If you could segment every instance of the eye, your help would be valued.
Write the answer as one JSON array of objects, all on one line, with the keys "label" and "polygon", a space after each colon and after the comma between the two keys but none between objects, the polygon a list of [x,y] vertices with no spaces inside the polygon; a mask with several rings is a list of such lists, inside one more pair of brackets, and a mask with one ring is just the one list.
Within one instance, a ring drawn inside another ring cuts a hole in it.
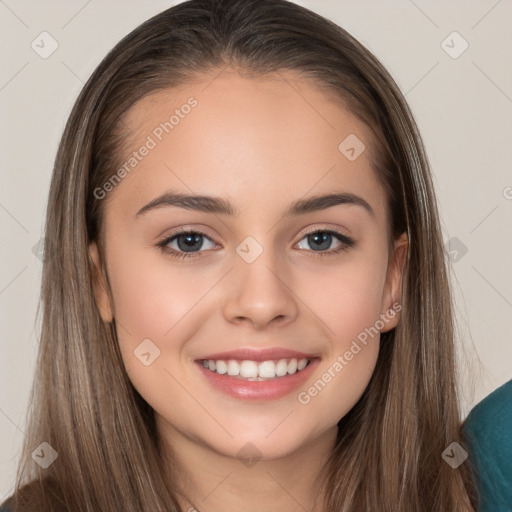
[{"label": "eye", "polygon": [[[312,251],[316,253],[315,256],[324,256],[341,252],[341,251],[346,250],[355,245],[355,243],[352,239],[337,231],[324,229],[318,229],[309,233],[298,242],[299,248],[305,249],[303,240],[306,241]],[[337,247],[329,251],[324,250],[330,248],[333,242],[337,243]]]},{"label": "eye", "polygon": [[[198,257],[200,252],[204,252],[204,242],[207,246],[206,249],[214,248],[217,244],[210,239],[206,234],[199,231],[189,230],[183,230],[163,239],[157,245],[164,252],[177,259],[189,259]],[[347,236],[337,231],[328,229],[318,229],[310,232],[299,241],[297,245],[302,249],[307,249],[316,254],[314,256],[323,256],[335,254],[354,246],[355,242]],[[332,250],[325,250],[330,248],[334,241],[338,245]],[[303,239],[310,248],[304,247]],[[211,244],[208,248],[208,243]]]},{"label": "eye", "polygon": [[197,256],[193,253],[202,252],[200,250],[204,245],[205,240],[214,247],[216,244],[205,234],[199,231],[185,230],[174,234],[171,236],[166,238],[157,244],[163,251],[178,259],[193,258]]}]

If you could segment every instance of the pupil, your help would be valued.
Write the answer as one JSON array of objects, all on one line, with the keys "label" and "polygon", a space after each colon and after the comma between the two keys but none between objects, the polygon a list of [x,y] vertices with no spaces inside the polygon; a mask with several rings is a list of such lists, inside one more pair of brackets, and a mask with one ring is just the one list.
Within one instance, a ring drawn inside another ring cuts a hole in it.
[{"label": "pupil", "polygon": [[[188,234],[186,235],[182,235],[178,237],[178,246],[182,251],[189,252],[193,252],[194,246],[196,243],[199,246],[194,248],[198,249],[202,246],[202,235],[198,234]],[[181,243],[183,239],[185,243]]]},{"label": "pupil", "polygon": [[321,249],[328,249],[331,243],[332,235],[328,233],[323,232],[319,232],[311,235],[309,235],[309,239],[308,241],[313,249],[316,250],[314,244],[325,245],[322,247],[319,248]]}]

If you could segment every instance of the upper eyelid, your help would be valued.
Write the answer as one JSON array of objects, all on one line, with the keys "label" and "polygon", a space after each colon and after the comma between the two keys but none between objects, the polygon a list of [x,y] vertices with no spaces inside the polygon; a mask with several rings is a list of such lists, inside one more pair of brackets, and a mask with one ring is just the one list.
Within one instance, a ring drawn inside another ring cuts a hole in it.
[{"label": "upper eyelid", "polygon": [[173,233],[164,237],[163,240],[170,240],[177,237],[181,235],[184,235],[192,233],[193,234],[199,234],[209,239],[213,242],[215,242],[214,237],[213,237],[209,234],[200,228],[196,228],[192,229],[184,228],[185,229],[180,229]]},{"label": "upper eyelid", "polygon": [[306,236],[309,234],[314,233],[319,231],[324,232],[333,232],[337,234],[341,235],[347,238],[351,238],[351,235],[348,234],[344,232],[344,230],[327,226],[323,226],[325,227],[314,227],[302,233],[302,237]]}]

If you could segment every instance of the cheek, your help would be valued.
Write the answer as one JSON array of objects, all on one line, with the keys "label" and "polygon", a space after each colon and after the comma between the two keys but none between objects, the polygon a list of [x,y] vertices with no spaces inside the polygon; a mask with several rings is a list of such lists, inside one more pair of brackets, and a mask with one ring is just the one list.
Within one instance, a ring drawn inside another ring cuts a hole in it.
[{"label": "cheek", "polygon": [[308,386],[300,390],[297,396],[297,400],[303,416],[309,418],[314,425],[313,431],[320,432],[327,427],[335,426],[355,405],[366,389],[374,371],[378,356],[379,348],[379,336],[376,336],[368,346],[356,341],[323,362],[316,374],[314,381],[310,382]]},{"label": "cheek", "polygon": [[125,369],[133,385],[145,400],[156,410],[165,410],[168,405],[169,396],[173,396],[173,404],[179,405],[178,410],[187,410],[187,396],[183,396],[183,391],[178,383],[183,381],[181,353],[187,339],[191,338],[198,325],[193,319],[196,304],[212,285],[209,279],[203,275],[198,277],[196,273],[179,270],[160,255],[157,259],[147,255],[147,249],[138,253],[132,249],[129,256],[122,257],[123,251],[116,249],[122,247],[120,243],[112,252],[109,264],[109,276],[113,297],[118,341]]},{"label": "cheek", "polygon": [[315,271],[306,275],[302,274],[298,280],[295,288],[299,295],[321,321],[324,325],[326,335],[331,341],[335,350],[341,350],[364,329],[374,325],[379,318],[382,304],[382,299],[385,280],[385,261],[381,258],[377,261],[370,256],[358,254],[337,265]]},{"label": "cheek", "polygon": [[307,411],[314,411],[317,426],[336,424],[356,403],[366,388],[373,373],[378,356],[380,337],[376,324],[380,317],[382,294],[385,281],[385,260],[376,261],[373,257],[366,258],[361,255],[345,265],[316,274],[308,285],[308,280],[303,281],[304,286],[302,295],[307,297],[307,303],[324,326],[324,332],[329,341],[329,352],[318,368],[316,380],[301,390],[297,398],[299,403]]},{"label": "cheek", "polygon": [[[137,249],[132,247],[123,250],[123,240],[118,240],[113,246],[109,258],[109,278],[112,290],[119,346],[127,373],[141,394],[147,398],[156,390],[173,389],[179,393],[180,389],[164,370],[166,369],[179,379],[187,365],[186,352],[189,340],[193,339],[208,315],[215,311],[216,304],[211,303],[212,291],[219,280],[219,275],[225,274],[225,269],[187,265],[181,266],[157,250],[151,251],[146,248]],[[159,355],[149,367],[144,366],[136,355],[149,351]],[[147,346],[148,350],[140,351]]]},{"label": "cheek", "polygon": [[199,299],[212,285],[209,279],[199,271],[183,271],[174,263],[170,263],[161,255],[154,257],[149,257],[141,251],[141,255],[133,254],[127,258],[119,258],[114,252],[111,265],[112,270],[110,279],[112,287],[116,318],[122,322],[133,339],[153,338],[160,339],[171,337],[171,332],[178,323],[192,310]]}]

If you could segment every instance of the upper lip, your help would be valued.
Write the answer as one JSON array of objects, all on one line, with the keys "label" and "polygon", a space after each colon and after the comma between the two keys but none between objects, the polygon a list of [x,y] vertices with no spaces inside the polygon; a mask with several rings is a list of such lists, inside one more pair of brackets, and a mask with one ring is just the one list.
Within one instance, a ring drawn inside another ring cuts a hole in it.
[{"label": "upper lip", "polygon": [[315,357],[319,357],[313,354],[309,354],[283,348],[275,347],[276,348],[258,349],[250,349],[252,348],[239,349],[211,354],[198,358],[198,360],[249,360],[262,362],[263,361],[285,359],[311,359]]}]

